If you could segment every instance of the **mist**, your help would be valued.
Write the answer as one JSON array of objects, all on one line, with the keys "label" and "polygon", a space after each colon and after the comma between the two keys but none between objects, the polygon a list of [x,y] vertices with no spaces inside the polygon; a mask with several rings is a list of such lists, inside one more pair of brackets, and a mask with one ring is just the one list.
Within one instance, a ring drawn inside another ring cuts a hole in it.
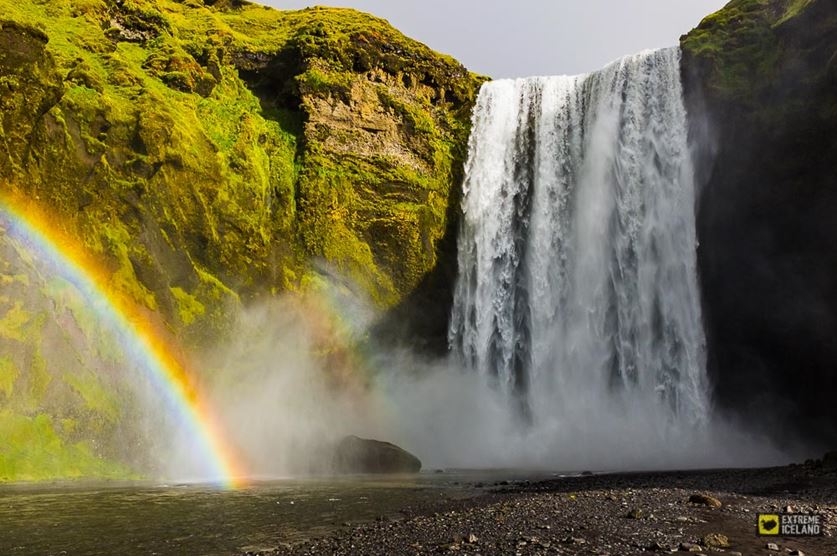
[{"label": "mist", "polygon": [[[566,372],[563,387],[531,397],[533,420],[521,419],[519,404],[483,374],[467,368],[456,354],[433,358],[415,351],[409,343],[384,344],[372,333],[389,314],[376,309],[357,286],[330,269],[323,269],[307,291],[268,298],[240,307],[227,337],[209,348],[189,354],[207,389],[208,403],[249,478],[272,478],[333,473],[333,447],[346,434],[393,442],[420,457],[426,469],[449,468],[487,469],[510,468],[562,471],[601,471],[767,465],[789,461],[794,456],[714,414],[711,420],[686,427],[672,420],[657,396],[614,396],[580,372]],[[50,289],[30,288],[31,302],[51,312],[53,325],[44,330],[44,356],[49,367],[70,369],[81,377],[93,372],[120,404],[119,421],[105,437],[95,413],[77,434],[144,476],[179,482],[203,482],[217,479],[193,427],[185,426],[178,407],[124,347],[117,334],[96,324],[94,307],[84,303],[70,285],[55,280]],[[24,263],[17,248],[7,255],[13,270],[32,276],[33,284],[47,267],[37,257]],[[56,415],[80,414],[69,402],[71,394],[62,390],[49,398]],[[79,327],[95,326],[83,333]]]},{"label": "mist", "polygon": [[[480,374],[466,370],[454,355],[431,359],[412,351],[408,346],[383,346],[368,334],[382,315],[352,287],[324,275],[317,288],[304,294],[269,299],[242,309],[229,341],[198,357],[213,371],[211,401],[251,478],[268,479],[334,472],[332,452],[340,438],[351,434],[395,443],[420,457],[425,469],[493,469],[508,468],[561,471],[602,471],[771,465],[791,458],[764,439],[747,433],[718,418],[686,429],[671,421],[657,398],[612,397],[591,383],[587,390],[574,388],[574,395],[539,400],[538,418],[531,422],[520,419],[519,407]],[[188,442],[173,442],[163,460],[170,462],[166,474],[181,481],[200,476]]]}]

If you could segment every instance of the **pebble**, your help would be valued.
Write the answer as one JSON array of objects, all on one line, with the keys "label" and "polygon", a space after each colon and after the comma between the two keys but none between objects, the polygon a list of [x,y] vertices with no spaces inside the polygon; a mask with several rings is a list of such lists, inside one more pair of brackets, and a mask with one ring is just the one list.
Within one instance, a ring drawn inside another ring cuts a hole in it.
[{"label": "pebble", "polygon": [[[721,471],[679,475],[663,473],[633,476],[597,475],[528,483],[516,481],[509,490],[476,490],[473,498],[432,503],[402,512],[403,520],[357,524],[355,529],[338,529],[323,538],[260,552],[258,556],[312,556],[320,554],[397,555],[404,554],[428,556],[433,553],[492,556],[501,554],[542,555],[626,555],[675,553],[716,556],[760,555],[750,547],[764,547],[767,540],[753,537],[754,515],[773,506],[774,512],[792,505],[800,511],[814,511],[814,499],[821,505],[817,511],[826,515],[826,545],[817,551],[819,539],[801,539],[795,544],[810,554],[831,554],[836,541],[828,538],[828,522],[834,523],[833,485],[824,480],[790,494],[771,486],[811,480],[807,477],[789,477],[788,467],[773,470]],[[790,551],[772,541],[760,554],[783,554],[787,556],[804,556],[801,551]],[[725,503],[703,492],[724,492]],[[753,491],[780,493],[753,496]]]},{"label": "pebble", "polygon": [[703,537],[703,544],[708,547],[713,548],[726,548],[730,546],[729,539],[727,536],[719,533],[709,533]]},{"label": "pebble", "polygon": [[625,517],[631,519],[641,519],[643,516],[643,511],[640,509],[633,509],[628,512],[627,513]]},{"label": "pebble", "polygon": [[714,497],[704,494],[697,493],[693,494],[689,497],[689,502],[693,504],[701,505],[714,508],[720,508],[722,505],[721,501]]}]

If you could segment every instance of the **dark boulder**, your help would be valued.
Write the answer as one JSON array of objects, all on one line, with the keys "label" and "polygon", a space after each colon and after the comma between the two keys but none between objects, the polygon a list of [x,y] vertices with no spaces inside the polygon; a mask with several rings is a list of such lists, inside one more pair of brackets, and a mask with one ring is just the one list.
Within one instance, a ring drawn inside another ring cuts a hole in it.
[{"label": "dark boulder", "polygon": [[365,439],[354,436],[345,436],[337,446],[335,453],[335,470],[340,473],[416,473],[420,471],[422,465],[420,460],[414,455],[391,443],[370,439]]}]

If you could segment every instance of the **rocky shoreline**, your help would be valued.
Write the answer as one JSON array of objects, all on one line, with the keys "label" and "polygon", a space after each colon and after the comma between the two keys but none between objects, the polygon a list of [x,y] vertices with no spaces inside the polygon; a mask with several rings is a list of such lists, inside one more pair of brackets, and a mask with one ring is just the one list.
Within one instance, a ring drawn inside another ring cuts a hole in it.
[{"label": "rocky shoreline", "polygon": [[[810,461],[805,464],[774,468],[588,475],[535,482],[473,484],[482,493],[466,500],[443,500],[427,506],[404,508],[399,516],[381,516],[375,523],[347,527],[328,536],[246,555],[399,554],[585,554],[607,556],[660,553],[800,556],[837,555],[837,468],[823,466],[822,462]],[[823,513],[825,526],[823,536],[814,538],[757,537],[756,533],[756,513],[785,511]]]}]

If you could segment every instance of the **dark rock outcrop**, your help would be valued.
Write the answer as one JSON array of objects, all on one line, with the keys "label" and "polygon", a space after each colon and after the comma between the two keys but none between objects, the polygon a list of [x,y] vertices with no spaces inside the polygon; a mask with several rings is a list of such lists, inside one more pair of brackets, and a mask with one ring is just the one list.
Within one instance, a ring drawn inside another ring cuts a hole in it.
[{"label": "dark rock outcrop", "polygon": [[709,347],[709,369],[720,405],[738,414],[748,423],[762,426],[777,438],[829,442],[837,441],[837,364],[837,165],[837,70],[837,4],[831,0],[734,0],[682,39],[684,82],[694,141],[703,147],[696,162],[703,182],[698,215],[699,263]]},{"label": "dark rock outcrop", "polygon": [[347,436],[341,440],[335,450],[334,465],[336,472],[344,473],[418,473],[421,469],[421,461],[414,455],[391,443],[376,440],[360,438],[356,436]]}]

